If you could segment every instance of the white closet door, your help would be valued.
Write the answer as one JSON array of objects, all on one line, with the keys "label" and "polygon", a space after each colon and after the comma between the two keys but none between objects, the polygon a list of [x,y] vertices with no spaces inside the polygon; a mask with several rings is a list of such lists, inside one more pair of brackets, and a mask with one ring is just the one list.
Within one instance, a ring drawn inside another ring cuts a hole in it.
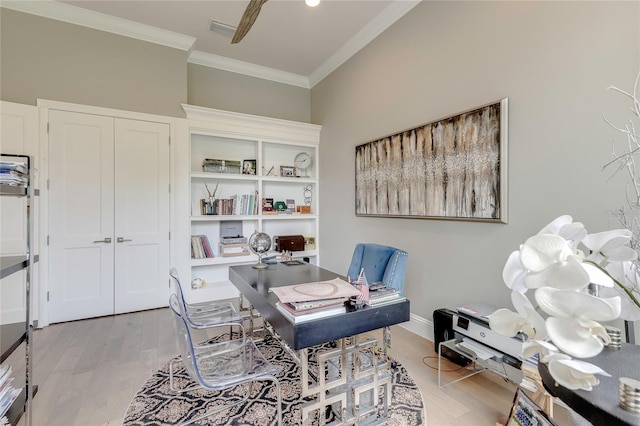
[{"label": "white closet door", "polygon": [[169,295],[169,283],[168,279],[169,261],[170,198],[169,193],[170,174],[169,151],[169,125],[165,124],[122,119],[116,119],[115,132],[115,192],[116,202],[115,225],[115,313],[120,313],[167,306]]},{"label": "white closet door", "polygon": [[110,117],[51,110],[49,120],[49,213],[49,254],[49,319],[51,323],[112,314],[114,307],[114,230],[114,119]]}]

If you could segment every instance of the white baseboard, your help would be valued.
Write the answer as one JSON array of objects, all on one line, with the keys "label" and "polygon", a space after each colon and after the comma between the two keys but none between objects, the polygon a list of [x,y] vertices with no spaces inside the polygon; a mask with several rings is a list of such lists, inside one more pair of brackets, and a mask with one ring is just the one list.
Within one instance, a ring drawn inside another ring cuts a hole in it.
[{"label": "white baseboard", "polygon": [[400,324],[400,326],[430,341],[434,341],[434,335],[433,322],[430,320],[421,317],[412,313],[408,322]]}]

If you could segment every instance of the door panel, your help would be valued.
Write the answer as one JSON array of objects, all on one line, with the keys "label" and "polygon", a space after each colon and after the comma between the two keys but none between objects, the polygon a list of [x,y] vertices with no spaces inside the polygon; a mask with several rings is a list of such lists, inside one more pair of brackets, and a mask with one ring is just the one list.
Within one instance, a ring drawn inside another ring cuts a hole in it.
[{"label": "door panel", "polygon": [[[71,112],[50,110],[49,157],[49,213],[50,260],[49,281],[49,319],[50,323],[113,314],[114,246],[113,240],[114,206],[114,146],[113,118]],[[110,242],[101,242],[110,237]]]},{"label": "door panel", "polygon": [[115,287],[115,313],[167,306],[169,294],[167,273],[169,268],[169,217],[170,206],[169,189],[170,175],[169,152],[169,126],[165,124],[122,119],[116,119],[115,129],[115,163],[116,167],[115,180],[116,193],[115,234],[116,238],[115,247],[116,268]]}]

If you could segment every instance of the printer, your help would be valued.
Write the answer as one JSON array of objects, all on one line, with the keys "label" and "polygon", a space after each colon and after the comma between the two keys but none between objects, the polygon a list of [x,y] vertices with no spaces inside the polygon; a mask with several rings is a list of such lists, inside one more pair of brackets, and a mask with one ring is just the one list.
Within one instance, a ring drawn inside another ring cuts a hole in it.
[{"label": "printer", "polygon": [[453,315],[453,326],[454,336],[457,341],[456,348],[461,353],[471,355],[477,362],[516,383],[521,383],[523,375],[520,369],[522,362],[520,358],[523,344],[523,336],[509,337],[501,335],[490,329],[488,317],[499,308],[485,304],[470,304],[456,308],[458,312]]}]

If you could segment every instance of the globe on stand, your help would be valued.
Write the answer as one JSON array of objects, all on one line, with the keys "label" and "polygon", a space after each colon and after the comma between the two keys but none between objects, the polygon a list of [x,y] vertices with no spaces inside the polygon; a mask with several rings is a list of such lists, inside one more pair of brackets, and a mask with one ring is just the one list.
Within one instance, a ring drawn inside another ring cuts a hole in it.
[{"label": "globe on stand", "polygon": [[257,255],[259,260],[256,264],[252,265],[253,268],[258,269],[263,269],[268,268],[268,265],[262,262],[262,259],[265,253],[267,253],[271,247],[271,240],[270,236],[265,233],[256,231],[249,237],[249,247],[251,251]]}]

